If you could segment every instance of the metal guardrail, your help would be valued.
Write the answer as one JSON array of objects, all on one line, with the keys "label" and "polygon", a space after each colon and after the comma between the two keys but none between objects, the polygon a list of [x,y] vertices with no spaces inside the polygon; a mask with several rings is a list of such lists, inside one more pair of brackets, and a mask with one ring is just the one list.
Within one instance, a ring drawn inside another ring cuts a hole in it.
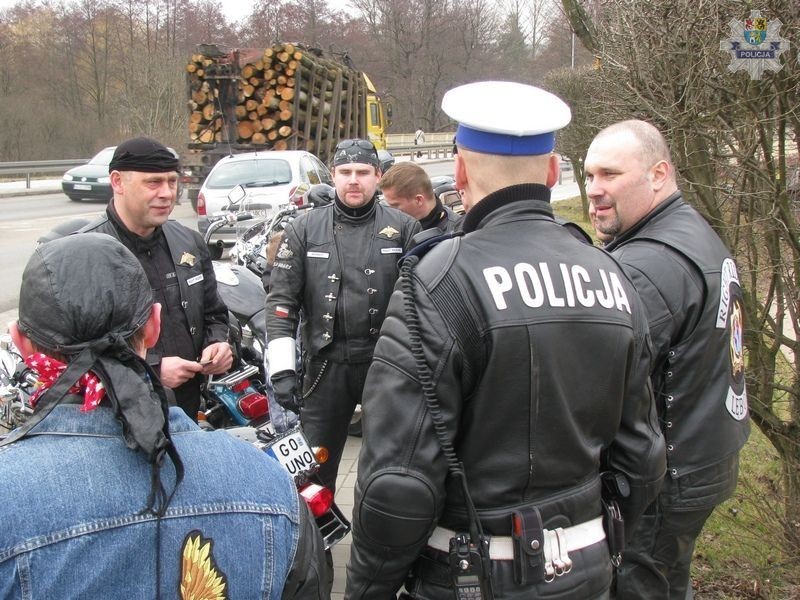
[{"label": "metal guardrail", "polygon": [[[0,162],[0,176],[22,175],[26,176],[26,188],[31,189],[31,175],[42,173],[62,173],[70,168],[86,164],[89,159],[63,159],[65,160]],[[388,145],[387,150],[395,156],[403,156],[408,155],[413,162],[415,158],[440,159],[446,160],[453,157],[453,142],[444,143],[438,142],[417,145]],[[562,163],[562,172],[571,170],[571,165],[565,167]]]},{"label": "metal guardrail", "polygon": [[429,159],[447,159],[453,157],[453,146],[452,142],[445,144],[441,143],[429,143],[417,145],[387,145],[387,150],[394,156],[400,156],[409,155],[412,161],[420,154]]},{"label": "metal guardrail", "polygon": [[[20,175],[25,176],[27,189],[31,188],[31,176],[35,174],[52,173],[62,173],[70,168],[86,164],[91,159],[66,159],[62,160],[34,161],[0,162],[0,177]],[[417,152],[421,152],[428,158],[452,158],[452,144],[430,143],[421,145],[408,145],[388,146],[388,151],[397,156],[410,155],[413,160]]]},{"label": "metal guardrail", "polygon": [[6,162],[0,163],[0,176],[15,175],[24,175],[26,178],[26,188],[31,188],[31,175],[43,173],[62,173],[70,168],[86,164],[89,159],[66,159],[62,160],[36,161]]}]

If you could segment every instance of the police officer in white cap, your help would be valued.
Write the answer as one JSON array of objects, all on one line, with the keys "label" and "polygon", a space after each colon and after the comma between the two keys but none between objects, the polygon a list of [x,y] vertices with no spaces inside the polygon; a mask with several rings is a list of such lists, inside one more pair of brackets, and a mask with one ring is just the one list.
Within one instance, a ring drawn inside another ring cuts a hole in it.
[{"label": "police officer in white cap", "polygon": [[652,498],[665,471],[664,448],[647,382],[650,358],[646,322],[639,297],[617,263],[602,250],[580,242],[554,220],[549,189],[557,181],[559,162],[553,151],[556,130],[570,122],[570,109],[557,97],[533,86],[506,82],[478,82],[453,89],[444,96],[442,109],[458,122],[455,176],[467,210],[462,232],[405,259],[363,392],[364,430],[353,516],[353,539],[345,597],[390,599],[405,584],[405,597],[433,599],[470,598],[608,598],[615,561],[624,542],[622,518],[632,525]]}]

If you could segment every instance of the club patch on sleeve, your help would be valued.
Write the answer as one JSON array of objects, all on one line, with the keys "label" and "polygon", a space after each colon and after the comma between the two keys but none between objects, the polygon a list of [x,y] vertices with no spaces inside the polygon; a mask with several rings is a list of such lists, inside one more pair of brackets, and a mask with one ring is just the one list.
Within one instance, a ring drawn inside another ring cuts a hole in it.
[{"label": "club patch on sleeve", "polygon": [[287,318],[290,316],[290,312],[289,308],[281,306],[276,306],[275,309],[274,313],[276,317],[283,318]]}]

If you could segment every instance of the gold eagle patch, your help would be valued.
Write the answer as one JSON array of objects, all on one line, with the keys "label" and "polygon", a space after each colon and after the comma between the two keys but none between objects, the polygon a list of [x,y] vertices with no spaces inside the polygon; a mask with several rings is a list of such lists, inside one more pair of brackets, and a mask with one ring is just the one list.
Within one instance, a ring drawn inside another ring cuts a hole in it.
[{"label": "gold eagle patch", "polygon": [[381,235],[383,235],[389,239],[392,239],[395,235],[399,234],[399,231],[390,226],[388,226],[378,232]]},{"label": "gold eagle patch", "polygon": [[184,542],[182,550],[182,568],[180,586],[180,600],[228,600],[226,575],[218,569],[213,557],[213,539],[204,540],[200,532],[196,530],[189,533]]}]

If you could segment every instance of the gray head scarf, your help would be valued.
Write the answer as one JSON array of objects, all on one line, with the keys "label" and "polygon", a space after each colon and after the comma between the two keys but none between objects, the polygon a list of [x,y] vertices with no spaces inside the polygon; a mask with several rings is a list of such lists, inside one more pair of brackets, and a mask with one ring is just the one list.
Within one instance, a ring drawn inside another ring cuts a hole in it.
[{"label": "gray head scarf", "polygon": [[104,384],[111,405],[122,425],[124,441],[130,449],[143,451],[152,466],[152,486],[146,510],[162,515],[172,498],[167,496],[161,483],[159,470],[166,454],[176,467],[177,484],[182,480],[183,466],[171,441],[167,423],[168,408],[163,388],[151,368],[125,341],[144,325],[151,313],[153,294],[145,273],[136,257],[116,239],[105,234],[87,233],[69,236],[40,245],[30,259],[23,274],[18,323],[20,331],[38,345],[57,351],[67,358],[68,366],[56,382],[39,399],[33,417],[3,441],[3,445],[22,438],[57,405],[81,376],[91,369]]}]

